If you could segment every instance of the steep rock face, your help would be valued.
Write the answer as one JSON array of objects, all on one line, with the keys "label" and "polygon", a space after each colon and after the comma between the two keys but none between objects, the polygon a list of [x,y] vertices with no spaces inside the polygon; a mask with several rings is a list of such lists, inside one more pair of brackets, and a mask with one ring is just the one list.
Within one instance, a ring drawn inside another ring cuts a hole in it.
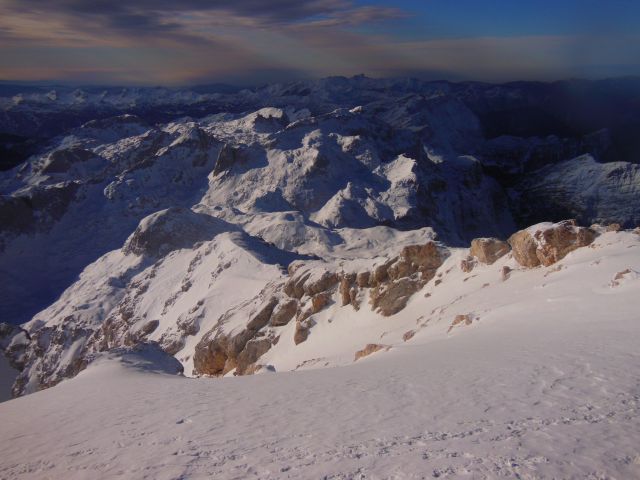
[{"label": "steep rock face", "polygon": [[276,327],[281,326],[287,325],[295,316],[298,310],[298,300],[293,299],[282,301],[276,306],[271,317],[271,325]]},{"label": "steep rock face", "polygon": [[28,333],[23,328],[5,323],[0,323],[0,353],[6,357],[12,367],[17,370],[23,370],[25,363],[25,352],[31,339]]},{"label": "steep rock face", "polygon": [[390,316],[395,314],[402,310],[406,305],[411,296],[422,288],[423,284],[419,279],[401,278],[400,279],[379,285],[372,290],[370,299],[372,307],[384,316]]},{"label": "steep rock face", "polygon": [[[191,207],[202,195],[220,146],[210,135],[193,123],[185,122],[154,128],[131,121],[119,122],[113,120],[76,129],[59,139],[49,148],[33,156],[16,171],[0,172],[0,216],[3,220],[0,230],[0,268],[2,279],[8,286],[0,295],[0,317],[14,323],[26,321],[38,311],[55,301],[85,267],[107,252],[119,248],[145,216],[169,207]],[[21,251],[30,251],[28,263],[21,256]]]},{"label": "steep rock face", "polygon": [[527,176],[515,189],[521,193],[520,204],[522,221],[528,223],[565,218],[575,218],[579,223],[587,225],[594,223],[618,223],[625,228],[632,228],[640,224],[640,165],[623,162],[599,163],[590,155],[585,155],[573,159],[546,167]]},{"label": "steep rock face", "polygon": [[262,341],[252,340],[258,331],[268,324],[274,309],[278,302],[276,298],[272,297],[262,305],[249,321],[244,329],[235,334],[226,335],[215,329],[206,334],[196,346],[194,356],[194,370],[196,374],[217,375],[223,375],[234,369],[238,369],[238,373],[242,373],[264,353],[268,350],[271,343],[271,340]]},{"label": "steep rock face", "polygon": [[6,244],[20,234],[30,234],[45,231],[62,218],[74,200],[80,188],[79,182],[63,182],[50,185],[30,187],[13,195],[0,197],[0,218],[2,218],[2,229],[0,233],[0,253]]},{"label": "steep rock face", "polygon": [[560,260],[573,250],[589,245],[596,237],[596,232],[587,228],[577,226],[575,220],[567,220],[554,224],[538,224],[516,233],[509,238],[509,243],[512,248],[514,258],[523,266],[531,268],[541,265],[548,266]]},{"label": "steep rock face", "polygon": [[382,315],[387,316],[393,315],[403,309],[411,296],[418,291],[435,276],[437,270],[443,263],[445,256],[444,251],[435,242],[431,241],[423,245],[404,246],[399,257],[388,264],[380,266],[375,270],[373,275],[374,287],[371,292],[370,300],[373,309],[377,309]]}]

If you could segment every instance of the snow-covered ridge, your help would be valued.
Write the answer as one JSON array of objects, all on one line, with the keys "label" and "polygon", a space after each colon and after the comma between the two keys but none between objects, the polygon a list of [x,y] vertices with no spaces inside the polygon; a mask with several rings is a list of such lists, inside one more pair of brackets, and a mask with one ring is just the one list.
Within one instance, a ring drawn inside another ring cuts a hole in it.
[{"label": "snow-covered ridge", "polygon": [[[0,445],[0,474],[13,478],[108,476],[112,475],[212,477],[256,475],[262,478],[320,477],[353,478],[364,474],[384,478],[425,476],[452,478],[461,476],[543,478],[634,478],[638,472],[638,411],[637,356],[640,234],[596,227],[600,234],[589,246],[577,248],[549,267],[524,268],[509,253],[495,258],[502,249],[485,239],[474,243],[475,249],[452,250],[431,283],[415,294],[401,312],[391,317],[376,316],[365,304],[356,312],[352,305],[340,306],[339,290],[332,297],[333,303],[314,316],[316,323],[305,342],[294,344],[294,321],[282,328],[278,343],[260,358],[264,375],[210,380],[176,376],[176,360],[152,346],[123,347],[101,354],[75,378],[50,389],[0,404],[4,441]],[[469,253],[481,254],[470,272],[460,268]],[[157,271],[157,279],[169,272]]]},{"label": "snow-covered ridge", "polygon": [[[447,332],[475,322],[479,317],[475,310],[444,316],[449,306],[498,282],[495,288],[505,289],[506,282],[524,268],[554,265],[577,249],[600,247],[593,240],[606,229],[577,227],[574,222],[546,223],[515,233],[507,242],[484,238],[473,241],[470,250],[448,248],[434,241],[432,232],[410,235],[400,232],[359,230],[357,235],[381,239],[380,250],[372,249],[373,256],[342,256],[339,248],[321,258],[289,253],[250,235],[232,223],[186,209],[173,208],[151,215],[143,220],[120,251],[111,252],[86,268],[79,280],[66,291],[60,299],[25,325],[30,340],[22,357],[22,370],[13,389],[16,395],[49,387],[84,370],[95,353],[151,342],[179,360],[186,375],[243,375],[267,369],[277,371],[350,363],[355,358],[405,342],[431,323],[423,314],[412,318],[417,298],[428,298],[432,317],[439,310],[438,323],[446,322]],[[603,237],[631,248],[640,246],[638,233],[616,232],[613,226]],[[619,284],[634,280],[635,265],[614,273],[609,281]],[[356,231],[342,231],[342,242],[348,241]],[[439,297],[441,291],[458,292],[457,297]]]},{"label": "snow-covered ridge", "polygon": [[[538,221],[578,217],[580,225],[617,223],[628,229],[638,222],[640,173],[631,163],[600,163],[589,154],[558,162],[563,152],[575,153],[574,144],[556,147],[552,139],[486,139],[480,119],[448,84],[395,84],[361,78],[277,86],[234,94],[249,111],[207,111],[199,118],[183,117],[163,124],[130,114],[92,120],[52,140],[49,146],[17,168],[0,174],[0,270],[4,287],[0,292],[0,315],[13,323],[25,322],[33,343],[15,391],[28,392],[55,384],[86,368],[88,354],[153,341],[181,361],[188,375],[246,373],[260,369],[263,357],[286,347],[278,339],[291,333],[302,346],[321,325],[324,312],[340,307],[354,315],[395,315],[410,305],[411,298],[443,281],[435,277],[456,251],[477,238],[507,239],[526,218]],[[511,241],[514,259],[528,267],[553,264],[574,248],[590,244],[596,233],[565,223],[548,233],[522,232]],[[496,239],[472,244],[471,251],[460,259],[460,269],[469,272],[496,252],[508,249]],[[511,188],[507,188],[495,168],[508,172]],[[456,325],[474,321],[462,316]],[[527,174],[516,183],[518,171]],[[542,142],[541,152],[531,152]]]}]

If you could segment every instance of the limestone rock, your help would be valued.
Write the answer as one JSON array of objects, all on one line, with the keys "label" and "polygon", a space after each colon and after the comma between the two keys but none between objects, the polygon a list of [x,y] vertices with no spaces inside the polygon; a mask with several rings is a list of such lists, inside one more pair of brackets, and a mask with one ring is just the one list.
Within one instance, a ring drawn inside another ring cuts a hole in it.
[{"label": "limestone rock", "polygon": [[467,273],[471,272],[476,265],[477,261],[473,256],[469,255],[465,259],[461,260],[460,264],[460,268],[463,272]]},{"label": "limestone rock", "polygon": [[289,323],[296,314],[298,309],[298,301],[295,299],[290,299],[279,303],[274,309],[272,314],[270,324],[275,327],[283,326]]},{"label": "limestone rock", "polygon": [[18,370],[23,370],[25,362],[25,355],[27,347],[31,340],[27,331],[17,326],[6,323],[0,323],[0,355],[4,354],[12,367]]},{"label": "limestone rock", "polygon": [[305,293],[311,296],[315,295],[319,293],[327,291],[338,283],[338,275],[334,272],[324,271],[319,275],[312,275],[304,285],[303,288]]},{"label": "limestone rock", "polygon": [[351,301],[350,291],[352,286],[356,280],[356,275],[351,273],[346,273],[341,276],[340,281],[340,285],[339,290],[341,297],[342,306],[348,305]]},{"label": "limestone rock", "polygon": [[396,261],[389,265],[387,269],[388,277],[395,280],[413,275],[415,273],[420,273],[422,279],[425,283],[432,279],[436,271],[442,264],[444,259],[436,243],[432,241],[430,241],[423,245],[411,245],[403,248],[400,255]]},{"label": "limestone rock", "polygon": [[287,281],[284,286],[284,293],[293,298],[299,299],[303,297],[305,293],[304,289],[304,285],[307,280],[312,273],[306,270],[300,272],[301,269],[297,269],[294,276]]},{"label": "limestone rock", "polygon": [[272,341],[266,338],[261,339],[254,339],[249,341],[238,357],[236,368],[236,373],[239,375],[244,375],[250,373],[249,370],[252,365],[272,347]]},{"label": "limestone rock", "polygon": [[537,243],[532,235],[526,230],[522,230],[513,234],[508,240],[508,242],[512,249],[513,256],[518,263],[523,266],[529,268],[540,266],[540,261],[536,253],[537,247]]},{"label": "limestone rock", "polygon": [[508,243],[495,238],[477,238],[472,240],[470,250],[470,255],[478,259],[482,263],[490,265],[509,252],[510,248]]},{"label": "limestone rock", "polygon": [[376,352],[383,350],[388,351],[391,347],[387,345],[377,344],[367,344],[363,349],[356,352],[354,358],[354,362],[364,357]]},{"label": "limestone rock", "polygon": [[303,322],[297,321],[296,323],[294,335],[293,339],[295,344],[297,345],[307,340],[309,333],[310,327]]},{"label": "limestone rock", "polygon": [[249,330],[256,331],[268,324],[272,314],[278,301],[275,297],[271,297],[262,307],[254,317],[248,323],[246,328]]},{"label": "limestone rock", "polygon": [[376,267],[373,271],[371,275],[370,281],[370,285],[377,285],[387,280],[388,278],[388,267],[396,260],[392,260],[392,261]]},{"label": "limestone rock", "polygon": [[405,277],[379,286],[372,289],[370,297],[372,308],[384,316],[390,316],[402,310],[406,305],[410,297],[424,286],[424,282],[418,279],[414,279]]},{"label": "limestone rock", "polygon": [[513,251],[514,258],[522,265],[531,268],[541,265],[548,266],[560,260],[573,250],[591,244],[598,234],[590,228],[576,226],[575,220],[565,220],[554,224],[538,224],[515,233],[508,239]]},{"label": "limestone rock", "polygon": [[224,336],[219,336],[213,339],[209,339],[206,335],[196,346],[194,356],[194,373],[208,375],[219,375],[223,373],[228,357],[228,339]]},{"label": "limestone rock", "polygon": [[355,286],[351,288],[349,293],[350,303],[356,311],[358,311],[360,307],[360,300],[358,297],[358,287]]},{"label": "limestone rock", "polygon": [[362,271],[364,272],[359,272],[356,277],[356,282],[359,288],[365,288],[370,286],[370,281],[371,273],[368,271]]},{"label": "limestone rock", "polygon": [[331,302],[331,298],[332,296],[330,292],[322,292],[313,296],[311,300],[312,302],[312,306],[311,310],[313,314],[320,312],[323,309]]},{"label": "limestone rock", "polygon": [[469,314],[464,314],[460,315],[456,315],[456,316],[453,321],[447,332],[448,334],[454,327],[462,325],[467,325],[465,326],[471,325],[473,321],[473,317]]},{"label": "limestone rock", "polygon": [[403,334],[403,341],[406,342],[413,338],[416,332],[415,330],[409,330]]},{"label": "limestone rock", "polygon": [[593,242],[596,237],[596,233],[587,228],[577,226],[575,220],[566,220],[553,225],[551,228],[542,229],[535,232],[534,236],[538,243],[538,247],[536,253],[541,263],[545,266],[551,265],[565,257],[570,252],[581,247],[587,246]]},{"label": "limestone rock", "polygon": [[501,277],[503,281],[507,281],[510,276],[510,274],[512,270],[510,267],[505,265],[502,269],[501,272]]}]

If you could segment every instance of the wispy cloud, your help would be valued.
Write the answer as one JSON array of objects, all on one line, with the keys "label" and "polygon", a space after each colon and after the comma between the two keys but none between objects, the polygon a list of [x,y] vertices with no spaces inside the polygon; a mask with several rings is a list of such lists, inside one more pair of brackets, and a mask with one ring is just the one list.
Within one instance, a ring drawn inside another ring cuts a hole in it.
[{"label": "wispy cloud", "polygon": [[173,84],[212,81],[255,83],[294,77],[365,73],[378,76],[410,74],[431,77],[492,79],[547,78],[580,74],[575,65],[598,66],[610,61],[620,65],[636,65],[640,56],[637,37],[629,42],[616,35],[555,35],[429,39],[417,33],[407,37],[403,28],[411,23],[415,12],[399,7],[403,2],[369,5],[361,0],[143,0],[0,0],[0,55],[1,75],[8,79],[47,79],[89,81],[103,83],[160,83]]}]

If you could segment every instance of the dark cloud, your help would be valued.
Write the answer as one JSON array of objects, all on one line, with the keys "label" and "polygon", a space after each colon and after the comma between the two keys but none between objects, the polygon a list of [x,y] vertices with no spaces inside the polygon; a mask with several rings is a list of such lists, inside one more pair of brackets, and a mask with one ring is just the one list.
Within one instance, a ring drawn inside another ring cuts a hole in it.
[{"label": "dark cloud", "polygon": [[[251,27],[274,29],[294,26],[298,28],[311,27],[348,27],[398,17],[400,13],[398,9],[355,5],[349,0],[180,0],[0,0],[0,15],[10,19],[12,14],[54,19],[69,30],[90,34],[98,32],[108,38],[125,37],[195,45],[216,42],[212,40],[218,28]],[[24,36],[26,40],[31,32],[27,31]]]},{"label": "dark cloud", "polygon": [[355,7],[351,1],[343,0],[224,0],[220,1],[198,0],[134,0],[124,1],[102,0],[4,0],[0,5],[8,9],[24,13],[35,12],[46,12],[55,15],[79,19],[102,19],[106,24],[123,29],[139,29],[164,30],[178,27],[166,19],[194,12],[203,12],[224,14],[229,17],[244,17],[264,25],[282,24],[327,19],[337,20],[343,16],[353,21],[366,22],[398,14],[396,9],[372,7]]}]

